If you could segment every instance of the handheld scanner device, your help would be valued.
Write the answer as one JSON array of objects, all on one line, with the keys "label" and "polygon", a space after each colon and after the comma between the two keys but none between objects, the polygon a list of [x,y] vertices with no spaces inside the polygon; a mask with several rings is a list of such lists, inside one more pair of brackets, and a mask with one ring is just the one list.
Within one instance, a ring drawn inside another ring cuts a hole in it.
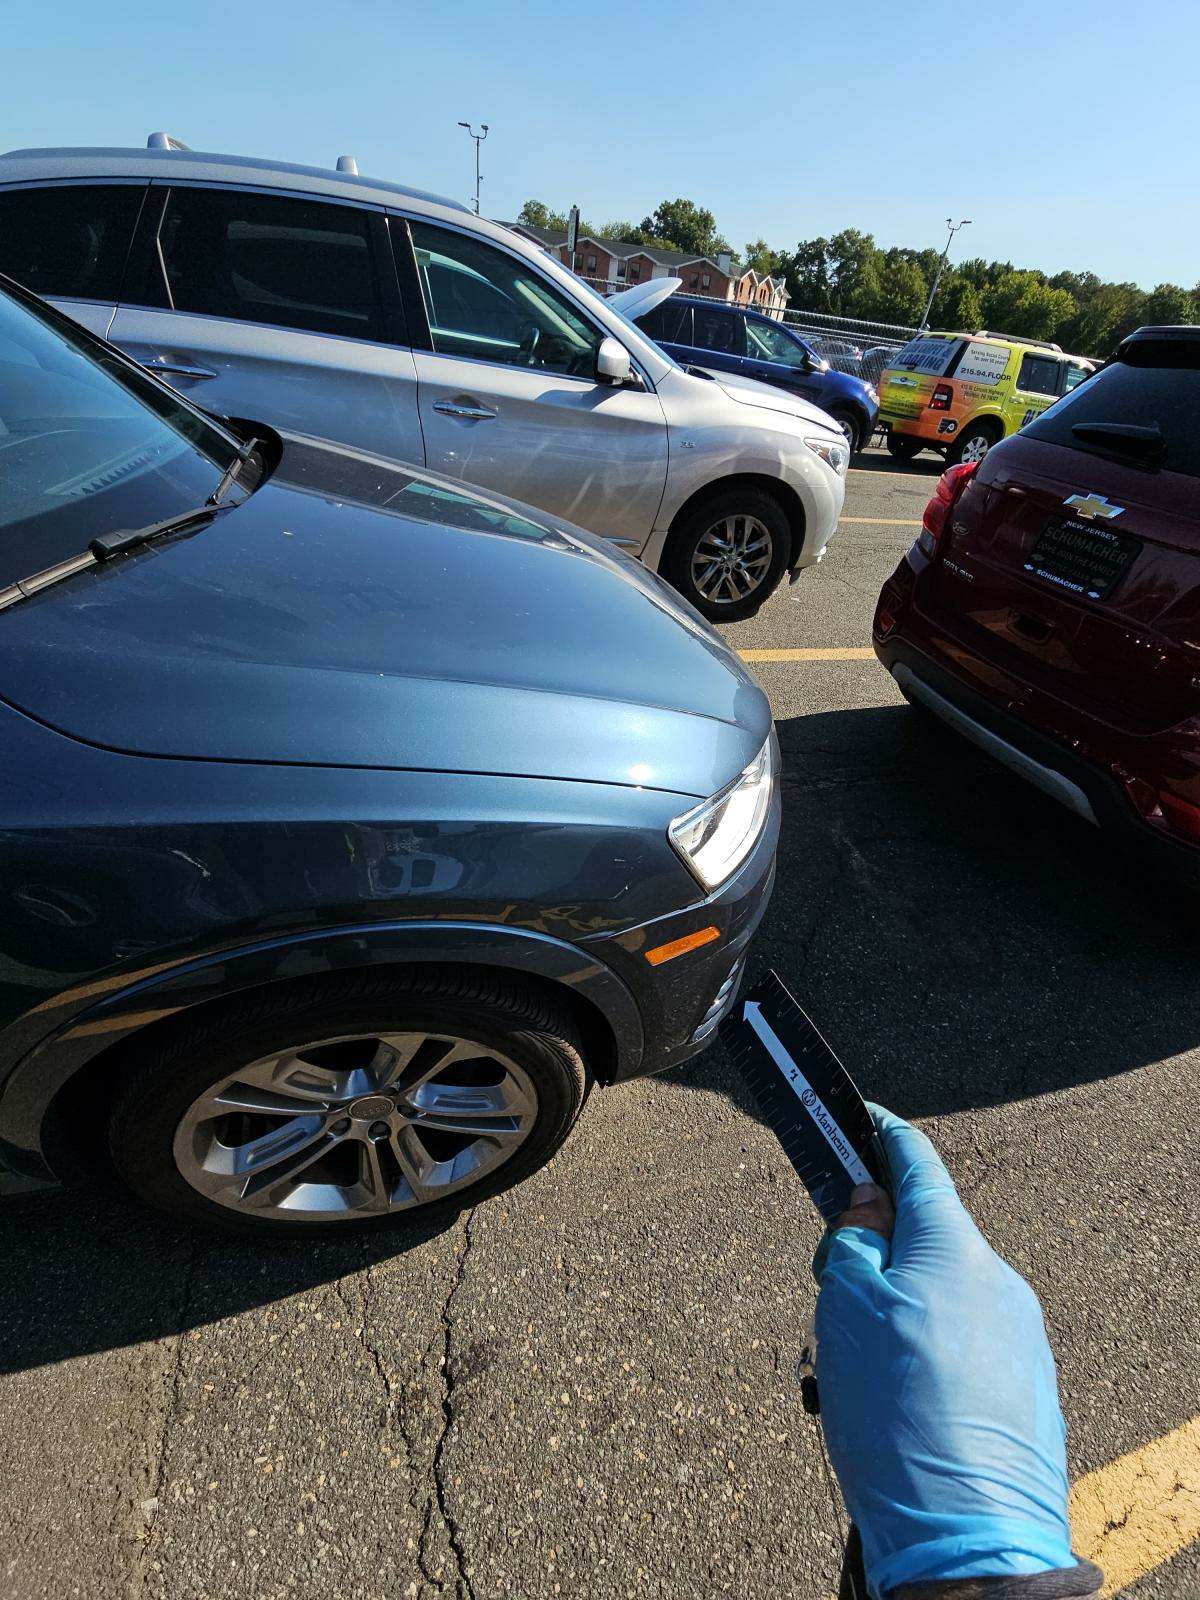
[{"label": "handheld scanner device", "polygon": [[864,1100],[844,1066],[775,972],[770,970],[722,1024],[719,1032],[734,1062],[742,1072],[765,1121],[774,1132],[823,1219],[829,1223],[850,1206],[853,1187],[869,1182],[892,1191],[884,1150]]}]

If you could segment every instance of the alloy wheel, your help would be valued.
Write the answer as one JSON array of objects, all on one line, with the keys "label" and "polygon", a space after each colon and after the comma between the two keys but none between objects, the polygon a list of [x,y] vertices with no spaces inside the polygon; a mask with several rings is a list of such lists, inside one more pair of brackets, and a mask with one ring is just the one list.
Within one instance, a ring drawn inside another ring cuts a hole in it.
[{"label": "alloy wheel", "polygon": [[982,462],[990,450],[990,440],[985,434],[977,434],[970,437],[963,445],[960,456],[960,461],[965,464],[978,464]]},{"label": "alloy wheel", "polygon": [[338,1221],[405,1210],[442,1199],[505,1163],[532,1131],[538,1108],[537,1092],[525,1070],[497,1049],[448,1034],[406,1032],[322,1039],[252,1061],[210,1087],[187,1109],[176,1130],[172,1148],[181,1177],[210,1201],[261,1219]]},{"label": "alloy wheel", "polygon": [[698,593],[712,605],[729,605],[743,601],[761,585],[771,565],[773,552],[772,534],[764,523],[752,515],[732,515],[724,518],[707,529],[697,543],[691,562],[692,581]]}]

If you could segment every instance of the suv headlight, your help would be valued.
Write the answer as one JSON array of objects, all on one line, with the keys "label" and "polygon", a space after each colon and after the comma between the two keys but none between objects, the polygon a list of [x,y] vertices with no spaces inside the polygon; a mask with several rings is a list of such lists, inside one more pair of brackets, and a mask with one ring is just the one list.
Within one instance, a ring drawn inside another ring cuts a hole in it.
[{"label": "suv headlight", "polygon": [[840,476],[845,476],[850,462],[850,450],[843,437],[822,436],[805,437],[804,443]]},{"label": "suv headlight", "polygon": [[694,875],[707,890],[715,890],[730,878],[750,854],[761,835],[769,810],[773,781],[771,739],[731,785],[674,820],[668,830],[671,843]]}]

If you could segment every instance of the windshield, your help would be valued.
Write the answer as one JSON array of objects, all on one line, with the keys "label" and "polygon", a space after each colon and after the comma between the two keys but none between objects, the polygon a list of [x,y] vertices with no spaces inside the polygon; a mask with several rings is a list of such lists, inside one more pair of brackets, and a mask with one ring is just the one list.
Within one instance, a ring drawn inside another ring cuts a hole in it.
[{"label": "windshield", "polygon": [[52,312],[42,313],[0,292],[0,587],[80,552],[98,535],[144,527],[202,505],[235,455],[237,442],[167,391],[146,378]]}]

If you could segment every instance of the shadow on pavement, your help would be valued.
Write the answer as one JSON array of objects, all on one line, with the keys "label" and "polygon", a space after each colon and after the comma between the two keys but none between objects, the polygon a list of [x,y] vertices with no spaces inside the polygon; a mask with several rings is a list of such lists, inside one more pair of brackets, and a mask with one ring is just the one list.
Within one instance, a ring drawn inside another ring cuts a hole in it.
[{"label": "shadow on pavement", "polygon": [[[937,1115],[1037,1095],[1138,1068],[1200,1045],[1200,892],[1155,876],[1103,835],[926,716],[899,706],[831,712],[778,723],[784,758],[784,827],[775,895],[752,951],[749,975],[775,966],[837,1050],[865,1093],[907,1116]],[[728,1092],[751,1113],[750,1102],[717,1049],[672,1074],[679,1085]]]},{"label": "shadow on pavement", "polygon": [[[905,1115],[921,1117],[1038,1095],[1152,1063],[1200,1044],[1200,896],[1150,877],[1095,831],[931,721],[900,706],[811,715],[780,723],[785,815],[776,892],[752,955],[750,975],[773,965],[789,983],[867,1093]],[[0,1308],[0,1370],[19,1370],[185,1331],[341,1277],[432,1238],[451,1224],[400,1227],[360,1237],[326,1235],[312,1242],[259,1245],[180,1228],[99,1187],[0,1200],[0,1272],[8,1291]],[[756,1114],[719,1046],[663,1080],[685,1089],[719,1093]]]},{"label": "shadow on pavement", "polygon": [[947,464],[940,454],[924,451],[911,461],[905,461],[892,457],[886,449],[873,446],[859,453],[852,462],[852,470],[867,472],[898,474],[924,479],[935,479],[946,470]]},{"label": "shadow on pavement", "polygon": [[259,1243],[177,1225],[100,1184],[0,1200],[0,1277],[7,1289],[0,1306],[0,1373],[20,1371],[99,1351],[178,1334],[333,1281],[430,1240],[454,1225],[453,1215],[425,1225],[413,1222],[358,1236],[327,1234],[315,1240]]}]

